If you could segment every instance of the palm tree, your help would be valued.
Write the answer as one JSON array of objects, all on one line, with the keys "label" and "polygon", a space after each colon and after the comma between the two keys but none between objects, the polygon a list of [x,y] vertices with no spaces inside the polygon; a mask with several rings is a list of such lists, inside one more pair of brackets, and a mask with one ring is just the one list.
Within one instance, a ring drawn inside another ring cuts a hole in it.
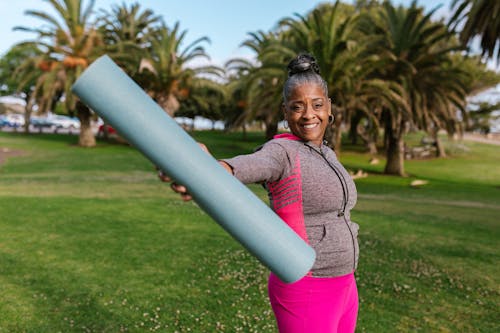
[{"label": "palm tree", "polygon": [[353,67],[356,63],[359,50],[355,34],[357,18],[352,6],[341,4],[337,1],[334,5],[323,5],[315,9],[305,17],[296,13],[294,17],[283,18],[279,23],[280,27],[286,32],[287,46],[295,51],[307,51],[315,56],[320,67],[320,72],[327,82],[329,87],[329,95],[333,101],[332,110],[335,115],[335,128],[327,135],[338,153],[340,151],[341,137],[341,127],[347,117],[346,108],[348,101],[346,95],[347,91],[354,86],[352,81]]},{"label": "palm tree", "polygon": [[139,3],[131,4],[129,8],[124,2],[121,6],[113,5],[111,11],[101,10],[99,17],[99,28],[106,46],[106,50],[114,60],[124,68],[130,76],[135,76],[138,70],[144,51],[148,49],[151,45],[151,41],[155,36],[156,31],[161,22],[161,17],[154,15],[153,11],[149,9],[141,10]]},{"label": "palm tree", "polygon": [[487,102],[480,102],[478,103],[473,103],[473,107],[468,111],[468,120],[466,124],[466,129],[469,131],[478,131],[483,134],[488,134],[491,129],[491,122],[495,120],[500,119],[500,115],[496,114],[500,108],[500,103],[491,104]]},{"label": "palm tree", "polygon": [[226,94],[226,107],[224,111],[225,130],[227,131],[238,127],[242,127],[243,132],[243,136],[246,140],[247,119],[246,118],[247,105],[246,94],[248,86],[248,69],[253,68],[253,64],[246,59],[231,59],[225,64],[226,80],[225,86]]},{"label": "palm tree", "polygon": [[199,116],[212,121],[213,129],[215,128],[215,121],[222,120],[224,111],[229,101],[227,86],[224,84],[207,78],[199,77],[190,85],[189,93],[180,100],[180,107],[175,113],[175,117],[186,117],[192,120],[191,130],[194,129],[195,118]]},{"label": "palm tree", "polygon": [[[437,129],[443,121],[447,121],[452,119],[451,105],[460,106],[464,101],[464,89],[460,86],[461,80],[454,81],[457,73],[452,70],[447,71],[442,68],[450,61],[449,57],[452,52],[459,49],[456,45],[450,44],[450,34],[443,24],[431,22],[431,16],[436,9],[423,16],[423,9],[417,7],[414,1],[409,8],[400,7],[396,8],[389,3],[385,1],[378,15],[373,19],[372,24],[379,39],[376,51],[380,54],[384,65],[379,67],[377,75],[380,79],[398,84],[406,91],[407,108],[384,108],[382,118],[384,123],[387,152],[387,161],[384,172],[388,174],[404,175],[404,144],[403,137],[409,124],[428,130],[433,126]],[[439,117],[444,119],[438,122]]]},{"label": "palm tree", "polygon": [[268,52],[272,47],[281,44],[282,42],[280,33],[259,31],[254,33],[249,33],[250,37],[242,43],[242,46],[246,46],[256,53],[257,63],[243,59],[233,59],[226,64],[228,71],[237,71],[239,74],[239,81],[232,80],[232,86],[233,91],[243,91],[241,102],[244,107],[243,111],[234,124],[241,125],[252,120],[258,120],[263,122],[265,126],[265,135],[267,139],[271,139],[277,132],[278,122],[283,119],[281,106],[282,102],[282,88],[283,84],[286,79],[286,73],[283,69],[287,62],[293,58],[293,54],[288,53]]},{"label": "palm tree", "polygon": [[497,1],[473,0],[453,0],[450,7],[451,9],[455,8],[455,12],[451,18],[449,24],[455,29],[462,24],[464,24],[459,34],[460,40],[464,45],[469,44],[474,37],[479,36],[483,57],[486,53],[489,58],[495,57],[495,49],[497,61],[500,60],[500,7]]},{"label": "palm tree", "polygon": [[81,123],[79,142],[80,146],[88,147],[95,146],[95,139],[91,126],[91,110],[81,103],[70,91],[72,85],[83,71],[98,55],[103,43],[98,31],[90,20],[95,0],[90,0],[84,9],[81,0],[47,0],[54,8],[59,17],[53,17],[44,12],[35,10],[27,10],[26,14],[42,20],[46,24],[40,28],[15,27],[15,29],[37,33],[36,40],[21,44],[33,45],[43,50],[43,55],[35,59],[27,59],[28,63],[36,60],[38,68],[45,72],[39,77],[40,81],[36,88],[36,94],[40,109],[47,111],[51,109],[54,101],[58,101],[58,97],[64,96],[64,106],[69,113],[76,113]]},{"label": "palm tree", "polygon": [[137,79],[142,86],[169,115],[173,116],[175,112],[180,108],[179,99],[186,98],[190,93],[190,89],[195,86],[204,85],[217,85],[212,81],[200,78],[200,74],[220,76],[223,70],[215,66],[188,67],[190,61],[201,59],[209,59],[201,43],[209,41],[207,37],[203,37],[196,40],[181,50],[181,46],[184,41],[187,31],[180,31],[178,22],[171,29],[164,25],[156,32],[154,38],[152,38],[150,47],[142,58]]},{"label": "palm tree", "polygon": [[[423,77],[417,77],[414,81],[422,85],[419,89],[415,89],[419,104],[417,107],[421,110],[422,116],[414,121],[420,121],[420,128],[432,134],[437,150],[437,157],[446,157],[444,148],[438,135],[439,130],[445,129],[451,138],[459,127],[460,120],[458,117],[458,110],[464,112],[466,105],[466,100],[467,94],[466,87],[466,83],[469,79],[469,74],[462,69],[453,65],[451,61],[446,63],[442,63],[440,69],[431,71],[423,71],[419,74]],[[433,75],[431,81],[426,74]]]},{"label": "palm tree", "polygon": [[[492,70],[488,70],[486,64],[482,61],[480,56],[467,56],[460,54],[454,54],[452,58],[452,66],[459,68],[467,74],[465,82],[465,89],[467,97],[470,98],[496,86],[500,83],[500,74]],[[466,127],[451,128],[447,129],[448,133],[450,136],[456,133],[462,134],[462,130],[468,130],[468,126],[472,122],[471,117],[473,117],[477,114],[467,109],[465,110],[461,109],[458,116],[464,121],[459,124]],[[488,114],[487,113],[478,113],[481,114]]]},{"label": "palm tree", "polygon": [[327,81],[335,115],[335,131],[331,131],[329,137],[336,151],[340,152],[342,125],[350,126],[352,116],[360,111],[377,127],[379,115],[375,112],[377,104],[388,105],[397,104],[404,108],[406,103],[400,96],[402,92],[401,86],[394,82],[385,82],[372,75],[381,62],[378,56],[370,53],[370,48],[373,43],[373,37],[362,32],[363,17],[354,7],[337,2],[333,5],[324,4],[315,9],[306,17],[295,14],[296,18],[286,18],[280,21],[280,25],[287,33],[287,45],[296,50],[308,50],[317,58],[322,75]]},{"label": "palm tree", "polygon": [[26,102],[25,109],[25,122],[24,129],[27,134],[29,131],[30,120],[33,109],[35,98],[33,91],[39,82],[37,82],[42,73],[37,67],[35,62],[31,61],[42,54],[40,50],[32,45],[18,45],[11,48],[0,60],[0,80],[3,92],[8,95],[12,94],[16,94],[23,98]]}]

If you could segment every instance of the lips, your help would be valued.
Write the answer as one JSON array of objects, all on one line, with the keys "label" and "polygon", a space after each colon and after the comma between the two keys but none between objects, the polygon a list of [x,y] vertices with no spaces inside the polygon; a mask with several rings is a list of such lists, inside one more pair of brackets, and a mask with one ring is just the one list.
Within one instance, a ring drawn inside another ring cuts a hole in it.
[{"label": "lips", "polygon": [[319,123],[314,123],[312,124],[304,124],[301,126],[305,129],[313,129],[319,126]]}]

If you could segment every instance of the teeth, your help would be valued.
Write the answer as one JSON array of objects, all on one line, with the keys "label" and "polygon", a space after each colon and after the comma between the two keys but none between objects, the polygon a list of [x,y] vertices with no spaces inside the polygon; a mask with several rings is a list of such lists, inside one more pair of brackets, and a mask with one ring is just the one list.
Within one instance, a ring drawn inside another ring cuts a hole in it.
[{"label": "teeth", "polygon": [[304,125],[304,128],[309,129],[313,128],[317,126],[317,124],[307,124],[309,125]]}]

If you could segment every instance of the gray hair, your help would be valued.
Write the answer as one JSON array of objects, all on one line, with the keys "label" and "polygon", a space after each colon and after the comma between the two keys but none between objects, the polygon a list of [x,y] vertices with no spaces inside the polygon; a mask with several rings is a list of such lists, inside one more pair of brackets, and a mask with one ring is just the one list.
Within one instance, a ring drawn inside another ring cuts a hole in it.
[{"label": "gray hair", "polygon": [[326,97],[328,94],[328,87],[326,81],[321,77],[318,65],[315,58],[311,55],[306,53],[301,53],[288,64],[288,78],[285,82],[283,88],[283,98],[286,103],[292,91],[300,85],[313,83],[318,85],[323,91]]}]

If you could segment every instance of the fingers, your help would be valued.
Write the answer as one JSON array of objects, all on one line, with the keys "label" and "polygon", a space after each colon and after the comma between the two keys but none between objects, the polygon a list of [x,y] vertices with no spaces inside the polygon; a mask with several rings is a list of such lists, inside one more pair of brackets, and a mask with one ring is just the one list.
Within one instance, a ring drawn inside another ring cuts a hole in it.
[{"label": "fingers", "polygon": [[181,199],[184,201],[188,201],[192,200],[192,196],[188,193],[186,186],[180,185],[174,182],[171,181],[173,180],[157,167],[158,168],[156,168],[159,179],[163,182],[172,182],[171,185],[172,190],[177,193],[181,195]]},{"label": "fingers", "polygon": [[232,175],[234,175],[234,171],[231,165],[230,165],[224,161],[220,160],[218,161],[221,166]]},{"label": "fingers", "polygon": [[210,155],[211,155],[206,145],[202,143],[198,142],[199,145],[201,149]]},{"label": "fingers", "polygon": [[162,182],[170,182],[172,181],[171,178],[166,175],[159,167],[155,167],[157,172],[157,174],[159,178]]},{"label": "fingers", "polygon": [[192,200],[192,196],[188,194],[182,194],[181,197],[182,200],[188,202],[186,201],[190,201]]},{"label": "fingers", "polygon": [[176,192],[180,194],[187,194],[187,190],[185,186],[177,184],[178,183],[173,182],[171,185],[171,188]]},{"label": "fingers", "polygon": [[161,181],[164,182],[170,182],[173,180],[165,174],[160,170],[158,172],[158,176]]},{"label": "fingers", "polygon": [[172,182],[171,187],[173,191],[180,194],[183,201],[188,201],[192,200],[192,197],[188,192],[186,187],[182,185],[180,185],[174,182]]}]

